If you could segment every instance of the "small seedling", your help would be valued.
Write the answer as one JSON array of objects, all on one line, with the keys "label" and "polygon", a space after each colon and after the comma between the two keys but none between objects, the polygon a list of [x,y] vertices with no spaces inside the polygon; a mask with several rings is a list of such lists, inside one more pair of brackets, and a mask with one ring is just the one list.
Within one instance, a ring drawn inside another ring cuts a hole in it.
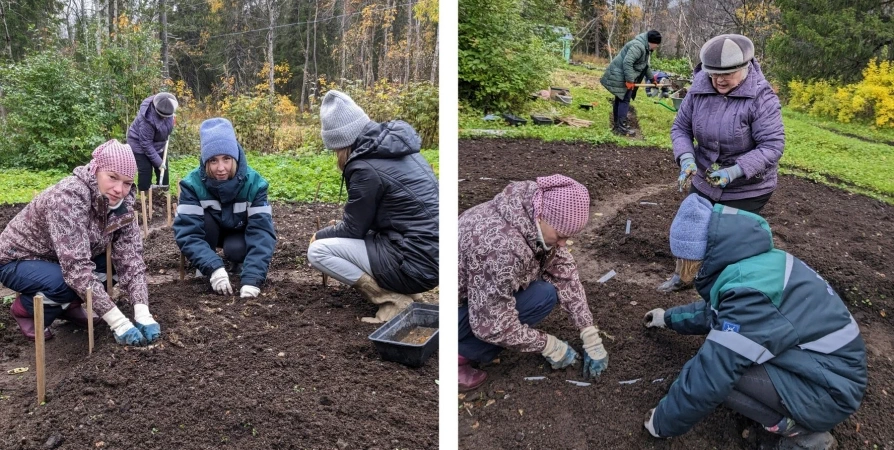
[{"label": "small seedling", "polygon": [[2,298],[2,302],[4,306],[8,306],[12,304],[13,303],[15,299],[15,295],[7,295]]},{"label": "small seedling", "polygon": [[712,178],[710,174],[715,172],[721,169],[721,166],[716,162],[711,165],[709,169],[705,175],[705,180],[711,185],[715,187],[719,185],[720,179],[718,178]]}]

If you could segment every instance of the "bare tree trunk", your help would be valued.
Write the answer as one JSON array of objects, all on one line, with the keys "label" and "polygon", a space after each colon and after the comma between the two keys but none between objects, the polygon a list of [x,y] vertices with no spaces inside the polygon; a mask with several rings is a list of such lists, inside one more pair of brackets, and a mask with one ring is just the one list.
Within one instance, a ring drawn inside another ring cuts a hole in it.
[{"label": "bare tree trunk", "polygon": [[4,25],[5,39],[6,49],[11,61],[13,57],[11,46],[11,39],[9,33],[7,24],[5,11],[2,0],[0,0],[0,17],[2,17],[3,27]]},{"label": "bare tree trunk", "polygon": [[110,37],[114,36],[117,32],[117,27],[118,5],[118,0],[110,0],[109,15],[109,19],[110,27],[109,29]]},{"label": "bare tree trunk", "polygon": [[416,44],[415,48],[417,49],[416,57],[413,59],[414,63],[413,74],[413,80],[419,80],[419,75],[420,67],[424,62],[425,53],[423,48],[421,24],[422,24],[422,21],[417,19],[415,22],[415,40]]},{"label": "bare tree trunk", "polygon": [[439,54],[439,44],[440,32],[439,21],[436,25],[436,39],[433,58],[432,63],[432,68],[430,78],[430,83],[435,83],[437,79],[438,70]]},{"label": "bare tree trunk", "polygon": [[608,58],[609,60],[613,59],[614,50],[612,47],[612,41],[616,25],[618,20],[617,13],[617,5],[614,3],[612,3],[612,20],[610,29],[607,38],[607,42]]},{"label": "bare tree trunk", "polygon": [[347,52],[345,36],[347,36],[347,10],[348,0],[342,0],[342,13],[340,31],[341,29],[341,43],[340,80],[343,80],[345,78],[346,68],[346,54]]},{"label": "bare tree trunk", "polygon": [[275,79],[273,52],[275,19],[274,4],[272,0],[267,0],[269,24],[267,39],[267,50],[268,76],[268,91],[271,96],[275,94],[275,90],[274,77]]},{"label": "bare tree trunk", "polygon": [[160,35],[161,46],[162,66],[162,77],[166,80],[170,79],[169,66],[169,51],[167,35],[167,27],[166,0],[158,0],[158,4],[161,24]]},{"label": "bare tree trunk", "polygon": [[409,83],[411,76],[410,68],[411,64],[413,41],[413,17],[412,13],[413,9],[412,1],[411,0],[408,6],[407,23],[407,37],[405,74],[406,74],[405,83]]},{"label": "bare tree trunk", "polygon": [[319,76],[317,62],[317,23],[319,11],[319,1],[315,0],[315,12],[314,16],[313,37],[313,50],[314,72],[313,87],[314,85],[314,93],[317,94],[318,92]]},{"label": "bare tree trunk", "polygon": [[[305,34],[306,32],[306,41],[304,49],[305,57],[302,78],[302,90],[301,88],[302,95],[301,104],[303,109],[305,94],[308,88],[308,66],[310,62],[310,34],[309,27],[306,27]],[[309,91],[306,95],[309,101],[310,97],[310,94]]]}]

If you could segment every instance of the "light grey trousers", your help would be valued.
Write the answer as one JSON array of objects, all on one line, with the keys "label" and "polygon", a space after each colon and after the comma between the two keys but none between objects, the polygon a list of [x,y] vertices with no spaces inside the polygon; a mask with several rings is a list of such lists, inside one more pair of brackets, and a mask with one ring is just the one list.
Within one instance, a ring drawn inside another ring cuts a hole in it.
[{"label": "light grey trousers", "polygon": [[361,239],[337,238],[315,240],[308,248],[308,260],[312,267],[328,275],[349,286],[353,286],[360,277],[365,274],[372,276],[372,272],[366,247],[365,241]]}]

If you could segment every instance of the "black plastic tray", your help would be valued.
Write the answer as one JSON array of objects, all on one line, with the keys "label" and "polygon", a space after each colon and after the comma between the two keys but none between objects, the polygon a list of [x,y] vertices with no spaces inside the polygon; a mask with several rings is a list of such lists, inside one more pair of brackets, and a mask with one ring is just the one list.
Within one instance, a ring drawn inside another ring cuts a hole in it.
[{"label": "black plastic tray", "polygon": [[409,307],[377,329],[369,337],[384,360],[393,361],[412,367],[421,367],[431,355],[438,349],[439,339],[439,329],[434,332],[423,344],[412,344],[400,342],[395,338],[403,332],[413,327],[422,327],[439,328],[439,310],[438,305],[418,303],[412,303]]}]

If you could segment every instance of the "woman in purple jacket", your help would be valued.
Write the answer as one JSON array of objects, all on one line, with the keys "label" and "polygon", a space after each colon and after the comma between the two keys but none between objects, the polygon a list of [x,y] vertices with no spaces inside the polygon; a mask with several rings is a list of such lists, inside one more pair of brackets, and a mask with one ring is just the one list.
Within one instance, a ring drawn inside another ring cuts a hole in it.
[{"label": "woman in purple jacket", "polygon": [[[776,188],[778,161],[782,155],[785,139],[779,100],[754,57],[754,45],[749,38],[734,33],[713,37],[702,46],[700,53],[701,64],[695,68],[693,83],[679,110],[671,130],[672,145],[676,161],[680,164],[679,184],[681,192],[687,181],[691,180],[689,191],[716,203],[759,214]],[[690,283],[680,279],[680,262],[674,276],[658,287],[659,291],[669,292],[688,287]]]},{"label": "woman in purple jacket", "polygon": [[160,171],[163,161],[164,148],[173,130],[174,124],[174,114],[178,106],[176,98],[170,93],[162,92],[147,98],[142,102],[138,114],[128,129],[127,138],[127,144],[132,148],[138,168],[138,189],[141,193],[149,190],[154,170],[158,185],[168,185],[168,172],[166,168],[163,180]]}]

